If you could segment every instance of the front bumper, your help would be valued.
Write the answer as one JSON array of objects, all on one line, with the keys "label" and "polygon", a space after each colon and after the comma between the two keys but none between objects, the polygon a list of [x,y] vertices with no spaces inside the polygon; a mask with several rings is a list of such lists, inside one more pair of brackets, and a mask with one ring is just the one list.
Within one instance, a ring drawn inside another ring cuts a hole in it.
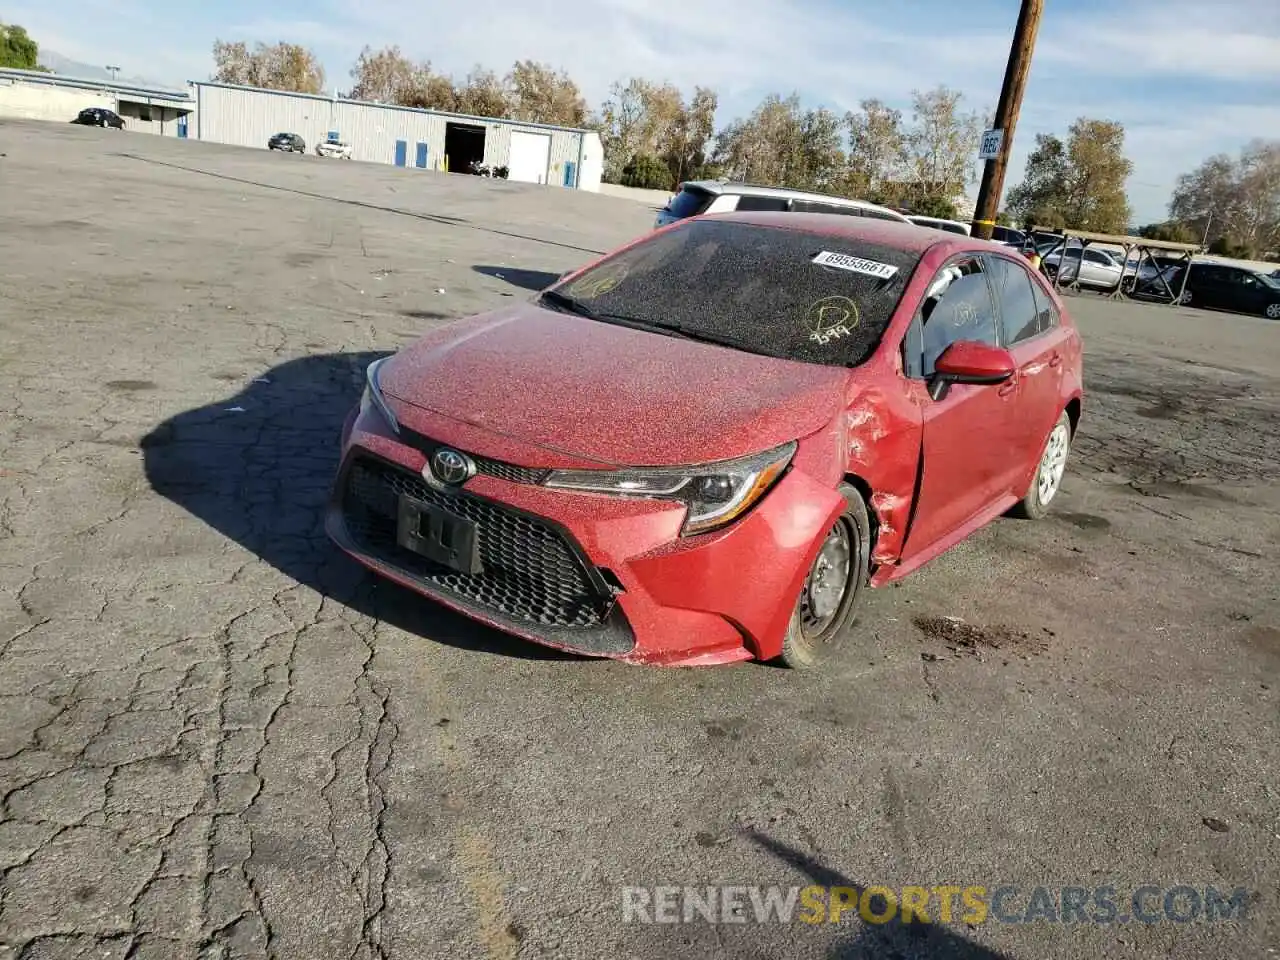
[{"label": "front bumper", "polygon": [[[349,417],[343,440],[343,458],[326,516],[326,531],[339,546],[370,569],[467,616],[522,638],[576,653],[651,664],[700,665],[776,657],[804,578],[824,535],[844,505],[835,490],[794,465],[750,512],[723,530],[688,538],[679,537],[685,507],[672,502],[570,492],[540,486],[541,469],[483,457],[474,447],[456,446],[479,460],[482,469],[459,489],[428,485],[421,474],[433,445],[452,441],[448,425],[436,417],[431,441],[418,434],[408,443],[389,435],[375,411]],[[401,493],[470,519],[478,527],[483,573],[465,575],[434,564],[396,543],[396,507]]]}]

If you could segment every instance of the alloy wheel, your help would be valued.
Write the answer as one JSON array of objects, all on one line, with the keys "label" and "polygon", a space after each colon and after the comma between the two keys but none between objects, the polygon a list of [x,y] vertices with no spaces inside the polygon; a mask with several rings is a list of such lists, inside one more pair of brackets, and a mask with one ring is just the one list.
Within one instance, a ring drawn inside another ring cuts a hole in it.
[{"label": "alloy wheel", "polygon": [[849,589],[849,577],[853,556],[853,532],[847,518],[841,517],[833,526],[822,545],[805,581],[800,603],[800,626],[803,636],[808,640],[824,642],[830,639],[831,627],[839,621]]},{"label": "alloy wheel", "polygon": [[1069,451],[1070,433],[1068,425],[1060,422],[1052,431],[1047,442],[1037,474],[1037,495],[1042,506],[1050,503],[1058,491],[1064,474]]},{"label": "alloy wheel", "polygon": [[1275,303],[1269,305],[1266,309],[1266,316],[1271,319],[1280,319],[1280,303]]}]

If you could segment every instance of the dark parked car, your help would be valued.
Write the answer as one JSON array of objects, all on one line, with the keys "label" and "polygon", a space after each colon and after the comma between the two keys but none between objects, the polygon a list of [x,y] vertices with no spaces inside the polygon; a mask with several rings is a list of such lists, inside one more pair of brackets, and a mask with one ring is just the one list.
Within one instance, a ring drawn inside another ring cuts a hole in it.
[{"label": "dark parked car", "polygon": [[268,149],[288,152],[305,153],[306,148],[304,139],[300,135],[293,133],[281,132],[271,137],[268,142]]},{"label": "dark parked car", "polygon": [[[1193,262],[1181,300],[1184,305],[1215,308],[1280,319],[1280,279],[1247,268],[1216,262]],[[1182,283],[1182,272],[1178,272],[1169,282],[1176,294]]]},{"label": "dark parked car", "polygon": [[83,109],[71,123],[75,124],[108,128],[123,129],[125,125],[124,120],[117,114],[109,109],[96,107]]}]

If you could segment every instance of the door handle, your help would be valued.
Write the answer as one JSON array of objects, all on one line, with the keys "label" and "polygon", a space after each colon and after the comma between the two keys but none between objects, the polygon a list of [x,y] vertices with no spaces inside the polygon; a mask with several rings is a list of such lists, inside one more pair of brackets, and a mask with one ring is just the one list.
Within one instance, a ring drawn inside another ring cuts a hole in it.
[{"label": "door handle", "polygon": [[1017,383],[1016,379],[1011,378],[1000,385],[997,392],[999,396],[1007,396],[1015,391],[1017,387]]},{"label": "door handle", "polygon": [[1059,367],[1062,363],[1062,358],[1060,354],[1055,353],[1049,358],[1048,365],[1051,367]]}]

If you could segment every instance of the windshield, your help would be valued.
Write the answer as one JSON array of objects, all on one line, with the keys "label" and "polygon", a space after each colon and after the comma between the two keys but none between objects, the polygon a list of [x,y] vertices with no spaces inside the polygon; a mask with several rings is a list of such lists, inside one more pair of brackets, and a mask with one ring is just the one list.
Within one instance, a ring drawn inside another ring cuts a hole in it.
[{"label": "windshield", "polygon": [[1253,275],[1265,285],[1273,288],[1280,289],[1280,279],[1274,274],[1264,274],[1258,273]]},{"label": "windshield", "polygon": [[782,359],[845,366],[861,364],[873,353],[901,297],[920,255],[855,239],[731,221],[692,221],[629,247],[554,290],[575,300],[603,321],[629,321]]}]

